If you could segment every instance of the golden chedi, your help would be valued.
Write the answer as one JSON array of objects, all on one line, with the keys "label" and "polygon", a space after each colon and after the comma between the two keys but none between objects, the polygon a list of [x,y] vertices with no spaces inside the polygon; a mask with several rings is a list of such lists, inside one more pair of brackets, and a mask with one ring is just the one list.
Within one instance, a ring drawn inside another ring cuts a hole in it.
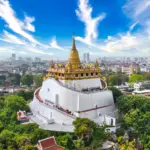
[{"label": "golden chedi", "polygon": [[77,69],[81,67],[81,64],[78,52],[76,48],[74,36],[73,38],[72,49],[71,49],[68,61],[72,66],[73,69]]}]

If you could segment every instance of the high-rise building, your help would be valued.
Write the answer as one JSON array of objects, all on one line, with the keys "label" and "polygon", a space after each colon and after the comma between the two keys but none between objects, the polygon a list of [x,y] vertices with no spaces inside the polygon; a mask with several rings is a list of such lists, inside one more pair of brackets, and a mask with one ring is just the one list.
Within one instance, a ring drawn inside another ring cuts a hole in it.
[{"label": "high-rise building", "polygon": [[40,62],[42,60],[38,57],[35,57],[34,61],[36,62]]},{"label": "high-rise building", "polygon": [[30,57],[26,57],[26,61],[30,63],[31,61],[32,63],[32,58]]},{"label": "high-rise building", "polygon": [[11,59],[13,61],[17,60],[16,59],[16,54],[13,53]]},{"label": "high-rise building", "polygon": [[83,61],[87,63],[91,62],[90,61],[90,54],[88,53],[84,53],[83,56]]}]

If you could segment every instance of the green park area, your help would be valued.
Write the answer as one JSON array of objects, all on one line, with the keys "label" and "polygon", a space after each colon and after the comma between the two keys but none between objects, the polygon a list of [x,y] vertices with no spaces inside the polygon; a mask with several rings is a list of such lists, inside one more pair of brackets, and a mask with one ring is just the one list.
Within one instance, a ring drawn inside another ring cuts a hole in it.
[{"label": "green park area", "polygon": [[[73,133],[57,132],[44,130],[38,127],[38,125],[34,123],[24,124],[20,124],[20,122],[16,120],[17,114],[16,116],[17,111],[22,110],[29,112],[29,107],[28,105],[31,100],[33,96],[33,92],[26,92],[22,91],[12,95],[2,96],[0,98],[0,150],[34,150],[36,145],[39,139],[40,140],[51,136],[55,136],[57,143],[62,146],[66,150],[99,150],[102,145],[104,141],[108,140],[117,143],[118,147],[123,150],[128,149],[135,150],[138,144],[143,145],[145,150],[150,150],[150,99],[143,96],[128,96],[124,95],[116,88],[112,87],[111,89],[113,92],[115,100],[119,113],[119,117],[117,122],[121,125],[120,129],[117,129],[116,138],[113,138],[110,133],[105,130],[106,126],[101,127],[96,124],[92,121],[85,118],[77,118],[73,123],[75,128]],[[129,140],[125,140],[124,137],[125,132],[127,132],[129,136]]]}]

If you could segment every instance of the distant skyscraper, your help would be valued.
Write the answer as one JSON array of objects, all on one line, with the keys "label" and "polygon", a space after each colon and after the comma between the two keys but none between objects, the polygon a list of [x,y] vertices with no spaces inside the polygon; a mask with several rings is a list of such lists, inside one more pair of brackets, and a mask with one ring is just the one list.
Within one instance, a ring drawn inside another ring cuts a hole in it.
[{"label": "distant skyscraper", "polygon": [[34,61],[36,62],[40,62],[42,60],[38,57],[35,57]]},{"label": "distant skyscraper", "polygon": [[18,60],[21,61],[24,59],[22,57],[18,57]]},{"label": "distant skyscraper", "polygon": [[16,59],[16,54],[13,53],[11,59],[13,61],[17,60]]},{"label": "distant skyscraper", "polygon": [[83,61],[87,63],[90,62],[90,54],[88,53],[84,53],[83,56]]},{"label": "distant skyscraper", "polygon": [[91,54],[87,53],[87,62],[91,61],[90,60],[90,55]]},{"label": "distant skyscraper", "polygon": [[31,61],[32,63],[32,58],[30,57],[26,57],[26,61],[30,63]]}]

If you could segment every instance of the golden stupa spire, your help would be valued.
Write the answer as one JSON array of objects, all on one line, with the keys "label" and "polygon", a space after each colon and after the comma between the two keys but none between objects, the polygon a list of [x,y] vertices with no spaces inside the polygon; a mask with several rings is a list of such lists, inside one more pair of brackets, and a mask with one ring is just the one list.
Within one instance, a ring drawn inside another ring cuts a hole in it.
[{"label": "golden stupa spire", "polygon": [[96,61],[95,66],[95,68],[99,68],[99,64],[97,59]]},{"label": "golden stupa spire", "polygon": [[73,69],[76,69],[81,67],[80,59],[79,56],[78,52],[76,48],[75,39],[74,34],[72,37],[72,46],[69,57],[68,62],[69,63],[71,63]]},{"label": "golden stupa spire", "polygon": [[76,50],[75,37],[73,33],[72,40],[72,50]]}]

